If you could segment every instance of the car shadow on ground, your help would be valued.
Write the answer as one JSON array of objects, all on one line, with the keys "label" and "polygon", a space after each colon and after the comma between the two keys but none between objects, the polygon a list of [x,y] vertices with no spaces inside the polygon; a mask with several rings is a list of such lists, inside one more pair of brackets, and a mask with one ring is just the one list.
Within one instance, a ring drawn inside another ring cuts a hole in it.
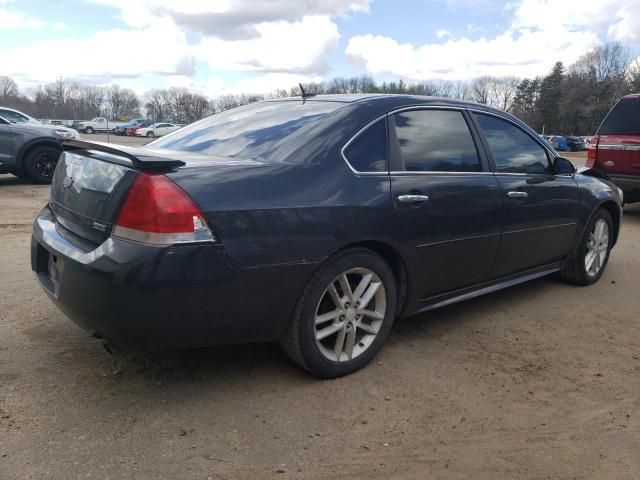
[{"label": "car shadow on ground", "polygon": [[[101,348],[97,340],[91,349],[86,343],[83,348],[74,349],[74,355],[58,355],[55,359],[68,365],[59,365],[63,370],[77,369],[79,363],[92,364],[91,356],[106,369],[110,369],[110,375],[121,378],[124,383],[138,384],[142,382],[151,385],[161,384],[165,386],[217,382],[221,381],[234,383],[252,378],[259,384],[268,381],[302,383],[315,382],[315,379],[291,362],[276,342],[212,347],[152,353],[139,353],[133,354],[118,352],[113,353],[99,352]],[[396,320],[387,349],[406,348],[406,341],[427,343],[436,342],[442,335],[460,328],[467,323],[490,316],[513,302],[525,302],[542,293],[545,289],[553,287],[557,280],[550,278],[542,278],[528,283],[428,312]],[[79,341],[88,343],[92,341],[84,334]],[[64,342],[65,337],[61,336],[59,341]]]},{"label": "car shadow on ground", "polygon": [[0,174],[0,187],[6,186],[29,185],[33,185],[33,186],[37,185],[32,180],[25,178],[20,178],[13,175],[7,174]]}]

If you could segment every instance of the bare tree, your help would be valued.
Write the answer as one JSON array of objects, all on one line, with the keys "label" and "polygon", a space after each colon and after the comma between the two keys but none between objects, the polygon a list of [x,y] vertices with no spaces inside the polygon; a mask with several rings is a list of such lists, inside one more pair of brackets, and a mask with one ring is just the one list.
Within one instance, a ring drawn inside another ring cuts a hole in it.
[{"label": "bare tree", "polygon": [[470,87],[471,93],[471,98],[475,101],[479,103],[485,104],[489,104],[493,79],[488,76],[482,76],[484,77],[479,77],[473,80]]},{"label": "bare tree", "polygon": [[107,110],[107,115],[114,119],[125,119],[139,115],[139,101],[136,95],[131,89],[121,88],[117,85],[113,85],[107,89],[105,106]]},{"label": "bare tree", "polygon": [[18,86],[14,79],[10,77],[0,75],[0,99],[4,100],[10,97],[17,97],[19,94],[18,90]]},{"label": "bare tree", "polygon": [[520,82],[518,78],[510,76],[512,77],[505,77],[493,78],[489,86],[490,88],[490,99],[489,101],[490,105],[505,111],[509,111],[512,109],[518,86]]},{"label": "bare tree", "polygon": [[105,100],[105,89],[102,87],[90,85],[84,86],[81,90],[82,116],[88,118],[98,116],[101,114],[103,108],[103,104]]}]

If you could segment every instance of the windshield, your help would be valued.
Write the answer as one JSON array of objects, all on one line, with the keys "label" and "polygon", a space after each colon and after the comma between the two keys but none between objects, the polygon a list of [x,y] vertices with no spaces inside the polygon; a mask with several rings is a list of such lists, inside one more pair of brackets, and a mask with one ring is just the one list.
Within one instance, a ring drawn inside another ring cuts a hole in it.
[{"label": "windshield", "polygon": [[148,144],[155,148],[165,148],[174,150],[196,152],[218,156],[267,159],[274,146],[313,120],[318,119],[345,105],[337,102],[289,101],[279,102],[260,102],[219,113],[182,128],[167,136]]}]

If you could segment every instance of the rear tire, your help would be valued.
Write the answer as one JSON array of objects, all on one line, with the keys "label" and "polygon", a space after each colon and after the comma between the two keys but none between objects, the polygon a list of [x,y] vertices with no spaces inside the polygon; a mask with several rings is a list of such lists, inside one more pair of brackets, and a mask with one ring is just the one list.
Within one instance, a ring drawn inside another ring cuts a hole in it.
[{"label": "rear tire", "polygon": [[51,183],[52,179],[61,151],[61,150],[52,146],[41,146],[35,148],[28,153],[24,162],[24,167],[27,174],[34,182],[42,184]]},{"label": "rear tire", "polygon": [[281,341],[283,349],[293,361],[317,377],[332,378],[348,375],[366,366],[381,349],[389,336],[395,315],[397,303],[397,290],[394,275],[388,264],[376,254],[364,248],[354,248],[339,253],[327,260],[310,279],[296,306],[291,320]]},{"label": "rear tire", "polygon": [[561,278],[570,283],[583,286],[590,285],[598,281],[602,275],[607,265],[613,240],[613,221],[608,211],[604,209],[598,209],[593,215],[574,253],[566,259],[560,272]]}]

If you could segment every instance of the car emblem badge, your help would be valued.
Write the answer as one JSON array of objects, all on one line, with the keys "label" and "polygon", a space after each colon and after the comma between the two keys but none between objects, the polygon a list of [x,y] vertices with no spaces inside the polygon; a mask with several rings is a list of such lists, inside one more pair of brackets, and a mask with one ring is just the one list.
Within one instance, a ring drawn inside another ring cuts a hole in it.
[{"label": "car emblem badge", "polygon": [[69,176],[66,176],[63,181],[62,184],[63,188],[65,188],[66,189],[71,187],[74,181],[73,177]]}]

